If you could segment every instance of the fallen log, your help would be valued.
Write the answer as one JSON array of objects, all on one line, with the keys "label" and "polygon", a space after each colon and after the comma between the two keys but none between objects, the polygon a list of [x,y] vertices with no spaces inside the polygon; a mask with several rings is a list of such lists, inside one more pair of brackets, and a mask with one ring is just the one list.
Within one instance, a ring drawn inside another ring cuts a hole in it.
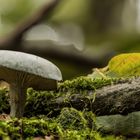
[{"label": "fallen log", "polygon": [[[48,92],[47,91],[41,92],[34,91],[34,90],[29,93],[27,93],[27,100],[25,110],[25,116],[30,116],[42,114],[51,114],[55,116],[60,113],[61,109],[65,107],[72,107],[78,110],[92,111],[94,113],[98,116],[108,115],[119,114],[125,115],[132,112],[136,111],[140,111],[140,78],[122,79],[113,80],[111,79],[105,79],[107,80],[99,79],[95,80],[93,79],[82,77],[83,78],[78,78],[74,80],[62,83],[59,88],[58,91]],[[1,94],[1,99],[5,99],[3,100],[4,103],[0,102],[0,112],[3,112],[3,111],[4,105],[2,104],[7,104],[7,98],[6,100]],[[6,110],[10,111],[9,110],[8,106],[6,106]],[[7,111],[6,111],[3,113],[7,113]]]},{"label": "fallen log", "polygon": [[71,107],[75,108],[79,110],[86,110],[91,111],[97,115],[98,116],[104,115],[121,114],[125,115],[132,112],[136,111],[140,111],[140,78],[130,78],[132,79],[127,79],[123,80],[121,79],[113,83],[113,82],[105,86],[103,84],[103,87],[93,90],[81,90],[77,89],[73,91],[70,89],[61,96],[52,101],[48,101],[48,107],[55,106],[55,109],[58,108],[58,110],[64,107]]},{"label": "fallen log", "polygon": [[[83,78],[78,78],[71,81],[67,81],[61,84],[60,85],[58,91],[49,92],[43,91],[45,92],[39,92],[32,90],[28,91],[27,96],[27,101],[25,109],[25,114],[23,115],[30,117],[30,116],[45,115],[53,117],[59,117],[62,113],[62,109],[64,112],[64,108],[67,107],[67,110],[72,110],[68,108],[75,108],[76,112],[80,109],[84,114],[88,114],[91,110],[95,115],[95,121],[95,125],[90,121],[91,128],[95,126],[98,131],[102,133],[109,134],[121,135],[131,137],[140,137],[140,118],[139,120],[140,112],[140,77],[127,79],[93,79],[82,77]],[[75,117],[69,113],[71,117]],[[0,105],[0,110],[2,107],[0,103]],[[90,116],[92,120],[94,117]],[[5,97],[5,102],[7,101]],[[70,119],[65,119],[68,121]]]}]

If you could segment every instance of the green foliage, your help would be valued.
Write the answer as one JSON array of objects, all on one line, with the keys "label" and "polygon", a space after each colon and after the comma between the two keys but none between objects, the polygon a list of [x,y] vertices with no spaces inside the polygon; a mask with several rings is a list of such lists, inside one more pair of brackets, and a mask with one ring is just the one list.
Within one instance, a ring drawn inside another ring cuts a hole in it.
[{"label": "green foliage", "polygon": [[18,137],[18,140],[21,136],[20,135],[20,122],[18,120],[15,120],[7,122],[1,121],[0,122],[1,133],[0,136],[3,137],[8,136],[12,139],[17,139]]},{"label": "green foliage", "polygon": [[[13,139],[19,139],[22,137],[25,139],[31,139],[34,137],[39,136],[43,138],[46,136],[53,136],[54,138],[58,138],[61,140],[72,140],[70,139],[79,140],[112,140],[117,139],[115,140],[120,140],[123,138],[112,136],[103,136],[98,132],[96,128],[97,124],[96,123],[96,119],[95,115],[91,112],[85,110],[83,111],[79,111],[73,108],[68,108],[60,107],[61,109],[57,115],[55,114],[51,114],[53,112],[57,112],[55,111],[59,108],[57,104],[55,103],[56,99],[63,97],[68,96],[74,95],[80,92],[81,96],[83,96],[85,90],[86,91],[91,91],[95,92],[95,90],[104,86],[121,82],[123,82],[123,79],[114,79],[108,78],[104,79],[99,79],[95,78],[95,79],[88,77],[79,77],[70,81],[66,81],[62,83],[59,83],[59,88],[55,91],[34,91],[32,88],[28,89],[27,94],[27,100],[25,110],[25,116],[37,116],[33,118],[24,118],[20,120],[15,119],[6,121],[0,121],[0,134],[1,138],[5,138],[9,137]],[[9,96],[5,96],[7,95],[7,91],[3,90],[0,93],[1,99],[3,99],[1,104],[1,101],[0,104],[0,110],[2,113],[5,107],[7,111],[8,109],[9,111],[9,103],[8,105]],[[51,118],[47,118],[50,117],[48,114],[52,115]],[[3,106],[5,103],[6,107]],[[39,116],[41,114],[44,116]],[[128,79],[124,79],[124,81],[126,80]]]},{"label": "green foliage", "polygon": [[59,114],[58,122],[62,125],[64,129],[81,130],[82,128],[86,128],[88,123],[86,119],[84,117],[83,112],[77,110],[73,108],[63,108],[60,115]]},{"label": "green foliage", "polygon": [[[87,113],[78,111],[72,108],[64,108],[61,112],[59,116],[56,118],[51,119],[46,117],[47,116],[41,116],[37,118],[38,117],[30,118],[31,119],[26,118],[20,119],[21,120],[16,119],[4,121],[0,121],[0,138],[4,138],[8,136],[9,137],[13,139],[31,139],[38,136],[43,138],[46,136],[51,136],[55,139],[66,140],[72,140],[70,139],[77,140],[114,140],[115,138],[115,136],[104,136],[104,137],[98,132],[94,130],[88,126],[88,119],[86,119],[85,114]],[[90,117],[93,119],[95,118]]]},{"label": "green foliage", "polygon": [[30,0],[14,0],[10,1],[12,0],[3,1],[1,0],[0,3],[0,32],[1,30],[0,35],[2,36],[8,33],[14,29],[15,27],[16,29],[17,24],[20,22],[22,22],[28,18],[35,12],[43,5],[49,2],[49,0],[46,1],[42,0],[38,1]]},{"label": "green foliage", "polygon": [[45,115],[49,113],[49,112],[54,109],[50,107],[51,108],[47,108],[49,103],[49,101],[51,101],[55,99],[55,98],[59,95],[52,91],[36,91],[32,89],[28,89],[27,94],[27,100],[25,108],[25,112],[26,116],[36,116],[38,114],[45,114]]},{"label": "green foliage", "polygon": [[29,119],[25,118],[23,119],[19,119],[21,120],[16,119],[7,121],[6,122],[0,121],[1,130],[1,134],[0,136],[8,136],[13,139],[20,139],[21,137],[25,139],[28,138],[33,137],[40,136],[42,137],[46,135],[51,135],[49,134],[54,133],[55,135],[56,127],[57,127],[55,122],[51,123],[53,122],[50,120],[45,119],[31,118]]},{"label": "green foliage", "polygon": [[88,76],[94,79],[101,78],[99,79],[103,78],[105,79],[112,78],[110,79],[115,78],[128,78],[138,76],[140,76],[140,53],[127,53],[125,54],[121,54],[116,56],[111,59],[106,67],[98,69],[99,68],[95,68],[92,74],[89,74]]},{"label": "green foliage", "polygon": [[[59,23],[66,22],[74,22],[82,24],[86,22],[86,21],[89,17],[88,11],[89,12],[90,10],[90,3],[91,3],[90,1],[82,0],[76,0],[78,1],[73,0],[65,1],[67,0],[62,0],[57,8],[56,11],[51,20]],[[81,8],[82,10],[82,11],[80,10]],[[69,13],[69,15],[66,14]],[[71,10],[72,9],[74,10]]]},{"label": "green foliage", "polygon": [[95,90],[104,86],[114,84],[112,83],[117,83],[118,81],[118,79],[108,78],[104,79],[104,78],[99,79],[101,78],[95,78],[80,76],[82,77],[79,77],[75,79],[71,80],[67,80],[64,82],[59,84],[59,91],[67,91],[72,89],[77,90]]},{"label": "green foliage", "polygon": [[[88,99],[86,100],[90,100],[88,97],[89,90],[91,92],[96,92],[96,89],[100,88],[107,85],[113,84],[124,81],[120,79],[95,79],[88,77],[78,77],[78,78],[60,83],[57,91],[36,91],[31,88],[28,89],[27,94],[27,98],[25,107],[25,111],[24,116],[28,117],[35,116],[42,114],[52,116],[57,116],[60,112],[62,107],[59,108],[58,104],[56,103],[58,98],[62,100],[66,103],[66,105],[67,107],[69,103],[69,99],[73,97],[77,94],[81,94],[81,97]],[[10,111],[9,101],[9,97],[7,91],[1,90],[0,93],[0,113],[7,113],[7,115]]]},{"label": "green foliage", "polygon": [[140,76],[140,53],[130,53],[126,54],[121,54],[114,57],[109,61],[108,68],[107,72],[105,72],[108,76],[117,77],[125,77]]},{"label": "green foliage", "polygon": [[9,100],[7,89],[1,89],[0,92],[0,113],[8,113],[10,109],[9,108],[9,104],[8,100]]}]

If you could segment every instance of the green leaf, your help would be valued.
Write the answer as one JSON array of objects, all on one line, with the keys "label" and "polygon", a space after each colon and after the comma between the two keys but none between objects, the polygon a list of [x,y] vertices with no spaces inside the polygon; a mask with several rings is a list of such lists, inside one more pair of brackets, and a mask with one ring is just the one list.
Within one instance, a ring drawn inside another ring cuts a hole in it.
[{"label": "green leaf", "polygon": [[106,75],[113,77],[127,77],[136,76],[140,76],[140,53],[128,53],[126,54],[121,54],[114,57],[109,61],[108,66],[108,71],[106,71]]}]

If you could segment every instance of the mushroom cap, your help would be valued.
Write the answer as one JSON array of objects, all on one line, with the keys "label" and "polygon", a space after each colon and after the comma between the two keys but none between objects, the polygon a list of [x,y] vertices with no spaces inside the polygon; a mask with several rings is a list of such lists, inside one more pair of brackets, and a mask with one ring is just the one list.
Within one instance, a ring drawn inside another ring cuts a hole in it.
[{"label": "mushroom cap", "polygon": [[[19,73],[27,73],[28,76],[33,77],[32,84],[34,80],[36,80],[36,84],[33,86],[36,86],[38,82],[39,85],[39,81],[40,82],[46,82],[48,85],[49,80],[52,81],[58,81],[62,80],[62,76],[60,71],[54,64],[47,60],[42,58],[35,55],[30,54],[21,52],[13,51],[4,50],[0,50],[0,78],[2,78],[5,80],[9,80],[8,77],[10,72],[14,78],[14,74],[17,75],[19,75]],[[3,75],[4,71],[5,73],[9,73],[8,74],[6,79]],[[29,85],[30,86],[32,86],[31,82]],[[11,78],[12,80],[12,77]],[[40,84],[41,85],[42,83]]]}]

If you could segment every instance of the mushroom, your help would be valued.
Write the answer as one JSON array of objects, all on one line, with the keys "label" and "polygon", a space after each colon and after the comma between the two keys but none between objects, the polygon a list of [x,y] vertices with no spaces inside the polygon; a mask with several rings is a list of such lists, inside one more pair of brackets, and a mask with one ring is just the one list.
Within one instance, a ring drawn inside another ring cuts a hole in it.
[{"label": "mushroom", "polygon": [[9,84],[10,90],[10,105],[11,107],[10,116],[19,118],[23,116],[25,103],[26,101],[26,91],[28,87],[32,87],[36,90],[49,90],[56,89],[57,87],[57,81],[58,81],[62,80],[62,76],[60,70],[53,64],[49,61],[40,57],[30,54],[15,51],[1,50],[0,51],[0,79],[5,81]]}]

